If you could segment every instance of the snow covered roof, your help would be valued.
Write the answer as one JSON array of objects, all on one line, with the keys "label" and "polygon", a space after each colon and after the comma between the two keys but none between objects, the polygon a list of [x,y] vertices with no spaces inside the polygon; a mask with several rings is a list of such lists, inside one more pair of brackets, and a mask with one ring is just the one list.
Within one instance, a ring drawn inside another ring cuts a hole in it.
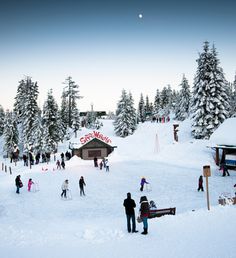
[{"label": "snow covered roof", "polygon": [[211,136],[210,138],[210,142],[213,144],[218,145],[227,145],[236,146],[236,118],[228,118],[230,119],[226,119],[214,132]]}]

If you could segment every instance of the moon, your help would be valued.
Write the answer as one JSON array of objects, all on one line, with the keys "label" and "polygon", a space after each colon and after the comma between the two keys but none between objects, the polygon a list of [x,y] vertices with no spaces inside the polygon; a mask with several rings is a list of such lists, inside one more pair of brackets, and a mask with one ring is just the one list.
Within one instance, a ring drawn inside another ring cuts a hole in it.
[{"label": "moon", "polygon": [[141,20],[143,18],[143,14],[140,13],[138,16]]}]

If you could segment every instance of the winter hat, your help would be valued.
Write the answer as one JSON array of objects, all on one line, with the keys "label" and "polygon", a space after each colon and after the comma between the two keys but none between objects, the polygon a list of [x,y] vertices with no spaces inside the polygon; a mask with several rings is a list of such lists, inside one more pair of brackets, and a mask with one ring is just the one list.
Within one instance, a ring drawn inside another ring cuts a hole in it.
[{"label": "winter hat", "polygon": [[140,203],[144,201],[147,201],[147,197],[146,196],[142,196],[140,199]]}]

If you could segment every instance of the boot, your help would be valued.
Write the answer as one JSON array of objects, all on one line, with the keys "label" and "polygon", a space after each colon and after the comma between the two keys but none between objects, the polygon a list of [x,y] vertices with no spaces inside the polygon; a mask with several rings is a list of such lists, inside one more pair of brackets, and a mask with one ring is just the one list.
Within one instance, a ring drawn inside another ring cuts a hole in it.
[{"label": "boot", "polygon": [[148,228],[144,228],[144,230],[141,234],[145,235],[148,234],[147,229]]}]

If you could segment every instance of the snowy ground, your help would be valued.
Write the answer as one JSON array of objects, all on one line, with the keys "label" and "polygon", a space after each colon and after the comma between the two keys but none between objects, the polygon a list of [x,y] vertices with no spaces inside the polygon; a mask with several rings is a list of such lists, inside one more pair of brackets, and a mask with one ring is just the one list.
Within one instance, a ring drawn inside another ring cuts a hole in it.
[{"label": "snowy ground", "polygon": [[[66,162],[66,171],[55,170],[54,161],[47,166],[48,172],[42,172],[42,164],[33,166],[31,170],[19,164],[12,167],[13,176],[0,171],[0,253],[2,258],[39,257],[57,258],[64,257],[114,258],[119,257],[131,258],[156,257],[192,257],[231,258],[236,257],[235,237],[236,219],[236,206],[228,206],[222,207],[218,205],[218,197],[223,192],[227,192],[234,196],[233,186],[236,182],[236,171],[230,171],[231,176],[223,178],[214,163],[211,150],[207,148],[208,141],[194,141],[190,136],[190,126],[188,121],[180,124],[179,143],[173,143],[173,128],[172,123],[164,124],[145,123],[140,125],[138,131],[134,135],[124,139],[115,137],[111,121],[104,121],[104,127],[100,131],[112,139],[117,148],[109,158],[110,162],[110,173],[93,168],[93,161],[83,161],[76,157]],[[141,235],[142,224],[137,225],[139,233],[130,235],[126,230],[126,220],[122,204],[127,192],[130,192],[137,205],[136,214],[138,210],[140,196],[145,194],[149,200],[154,200],[159,208],[176,207],[177,211],[176,216],[168,216],[149,220],[149,234],[145,236]],[[198,177],[202,172],[202,165],[211,165],[212,176],[209,180],[211,211],[207,211],[205,193],[197,192]],[[62,201],[60,197],[62,182],[68,178],[73,199],[69,201]],[[139,182],[143,175],[151,184],[152,191],[146,191],[141,195],[139,188]],[[20,195],[16,195],[14,182],[16,174],[21,174],[24,185]],[[29,178],[38,183],[40,187],[40,191],[33,193],[27,193],[26,185]],[[86,184],[85,190],[86,196],[80,198],[78,188],[78,180],[83,174]],[[60,151],[67,151],[68,142],[60,146]],[[82,130],[81,136],[86,132]]]}]

